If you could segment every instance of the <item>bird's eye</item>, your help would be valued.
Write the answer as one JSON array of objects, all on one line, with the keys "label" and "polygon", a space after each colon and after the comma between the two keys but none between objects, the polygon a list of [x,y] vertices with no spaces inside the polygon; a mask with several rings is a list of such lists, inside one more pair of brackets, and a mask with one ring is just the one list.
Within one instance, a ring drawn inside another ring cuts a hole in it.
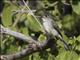
[{"label": "bird's eye", "polygon": [[47,15],[44,16],[47,17]]}]

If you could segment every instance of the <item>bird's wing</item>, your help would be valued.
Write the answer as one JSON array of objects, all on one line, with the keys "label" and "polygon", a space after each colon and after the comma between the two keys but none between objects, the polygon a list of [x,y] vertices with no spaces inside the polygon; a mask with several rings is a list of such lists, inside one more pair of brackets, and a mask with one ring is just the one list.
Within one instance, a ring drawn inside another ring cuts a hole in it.
[{"label": "bird's wing", "polygon": [[62,37],[61,31],[60,30],[57,24],[53,19],[52,22],[54,28],[55,28],[61,37]]},{"label": "bird's wing", "polygon": [[[51,25],[50,27],[52,27],[53,28],[54,27],[54,28],[62,38],[62,35],[58,26],[57,23],[54,21],[51,16],[48,16],[48,15],[45,16],[45,19],[47,19],[48,22],[50,22],[50,23],[48,23],[48,25]],[[52,25],[51,24],[52,24]],[[53,32],[54,33],[54,32]]]}]

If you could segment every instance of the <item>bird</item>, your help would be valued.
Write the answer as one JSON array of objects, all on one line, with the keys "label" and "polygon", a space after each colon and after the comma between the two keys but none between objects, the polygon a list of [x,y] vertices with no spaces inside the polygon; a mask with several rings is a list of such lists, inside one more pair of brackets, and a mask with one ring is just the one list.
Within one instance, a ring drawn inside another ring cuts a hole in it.
[{"label": "bird", "polygon": [[63,42],[64,46],[66,50],[70,50],[69,46],[68,45],[64,40],[61,33],[59,28],[55,21],[51,18],[52,17],[47,14],[46,13],[43,17],[42,15],[42,21],[43,27],[45,31],[47,36],[49,37],[53,36],[51,37],[58,39],[62,42]]}]

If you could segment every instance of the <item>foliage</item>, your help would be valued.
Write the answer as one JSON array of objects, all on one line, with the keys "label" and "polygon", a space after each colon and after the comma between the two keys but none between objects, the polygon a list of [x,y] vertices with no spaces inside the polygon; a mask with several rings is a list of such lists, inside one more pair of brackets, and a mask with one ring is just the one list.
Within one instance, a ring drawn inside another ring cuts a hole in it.
[{"label": "foliage", "polygon": [[[55,54],[52,54],[50,49],[44,50],[46,51],[38,52],[37,52],[31,55],[21,59],[22,60],[80,60],[80,0],[72,0],[71,4],[72,3],[71,7],[72,5],[73,10],[72,14],[67,15],[63,16],[62,16],[58,10],[59,9],[55,7],[57,7],[56,5],[53,10],[52,3],[53,5],[56,0],[51,1],[49,0],[43,0],[37,1],[39,0],[31,1],[33,0],[28,0],[29,4],[27,5],[30,5],[27,7],[25,7],[22,1],[22,0],[19,1],[15,0],[14,1],[10,0],[3,0],[2,4],[3,3],[4,4],[2,10],[1,15],[0,19],[1,17],[1,19],[0,23],[6,27],[7,27],[15,31],[21,32],[22,33],[26,35],[29,35],[36,36],[36,33],[41,32],[41,33],[37,39],[40,41],[40,40],[42,41],[46,39],[45,35],[44,37],[42,26],[41,28],[40,18],[36,17],[39,16],[43,15],[43,10],[45,10],[51,13],[54,18],[55,15],[56,20],[55,20],[58,24],[61,30],[61,32],[63,36],[63,37],[68,44],[72,47],[72,50],[70,51],[65,51],[62,43],[58,41],[57,40],[57,45],[58,53],[56,57]],[[15,53],[25,48],[26,43],[22,42],[23,41],[18,41],[18,39],[8,35],[2,35],[2,38],[0,40],[0,45],[1,43],[0,50],[1,50],[0,54],[10,54]],[[36,14],[34,11],[34,13],[35,15],[32,14],[26,11],[30,10],[29,9],[30,6],[31,9],[32,10],[37,10]],[[19,10],[21,11],[23,8],[26,12],[26,13],[22,12],[19,12]],[[63,18],[64,19],[60,19],[61,15]],[[38,10],[41,9],[40,11]],[[55,50],[54,52],[56,53]],[[35,5],[36,3],[36,7]],[[78,3],[75,3],[76,2]]]}]

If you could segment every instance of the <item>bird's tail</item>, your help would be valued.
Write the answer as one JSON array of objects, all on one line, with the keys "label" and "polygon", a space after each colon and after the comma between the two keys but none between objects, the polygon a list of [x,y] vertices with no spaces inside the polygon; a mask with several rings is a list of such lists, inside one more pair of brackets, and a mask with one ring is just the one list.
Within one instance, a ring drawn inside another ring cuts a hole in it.
[{"label": "bird's tail", "polygon": [[67,45],[67,41],[66,43],[62,36],[58,35],[59,40],[64,44],[64,48],[67,50],[71,50],[68,44]]},{"label": "bird's tail", "polygon": [[62,39],[64,38],[60,38],[60,41],[63,42],[64,46],[64,47],[66,50],[70,50],[70,48],[68,44]]}]

